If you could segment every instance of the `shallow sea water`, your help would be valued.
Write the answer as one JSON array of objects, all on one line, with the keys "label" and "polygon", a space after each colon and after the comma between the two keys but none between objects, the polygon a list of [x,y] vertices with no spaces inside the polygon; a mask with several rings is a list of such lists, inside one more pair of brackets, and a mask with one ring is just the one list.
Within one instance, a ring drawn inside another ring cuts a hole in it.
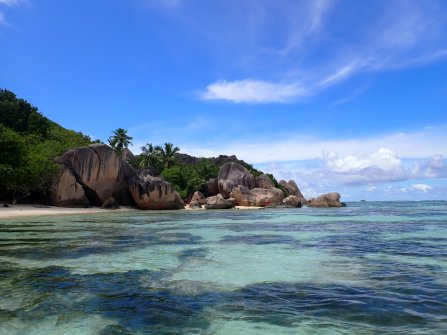
[{"label": "shallow sea water", "polygon": [[395,334],[447,334],[447,202],[387,202],[349,203],[347,208],[319,209],[287,209],[113,213],[76,216],[0,219],[0,335],[36,334],[101,334]]}]

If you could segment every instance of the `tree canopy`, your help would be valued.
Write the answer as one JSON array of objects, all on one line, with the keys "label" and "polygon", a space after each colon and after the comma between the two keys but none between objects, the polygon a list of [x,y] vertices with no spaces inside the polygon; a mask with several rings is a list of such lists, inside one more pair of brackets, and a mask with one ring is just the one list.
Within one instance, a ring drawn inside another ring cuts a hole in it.
[{"label": "tree canopy", "polygon": [[34,192],[47,192],[58,174],[59,167],[52,161],[58,156],[70,149],[85,145],[92,144],[92,139],[82,133],[67,129],[53,122],[41,114],[38,109],[23,99],[17,97],[13,92],[3,89],[0,93],[0,198],[8,198],[14,202],[18,198],[25,196]]}]

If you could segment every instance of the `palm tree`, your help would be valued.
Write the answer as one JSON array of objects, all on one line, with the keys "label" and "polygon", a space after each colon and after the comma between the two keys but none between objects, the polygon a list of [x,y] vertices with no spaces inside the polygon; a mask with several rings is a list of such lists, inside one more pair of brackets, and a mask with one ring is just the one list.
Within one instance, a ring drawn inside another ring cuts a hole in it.
[{"label": "palm tree", "polygon": [[127,130],[126,130],[122,128],[119,128],[113,131],[113,135],[109,137],[108,141],[111,147],[112,146],[116,151],[120,152],[125,148],[126,148],[133,143],[130,141],[134,138],[127,135]]},{"label": "palm tree", "polygon": [[175,154],[180,151],[180,148],[176,146],[175,148],[172,143],[166,142],[163,147],[159,146],[156,146],[155,149],[156,150],[160,153],[160,157],[162,162],[163,168],[168,168],[172,166],[174,162],[175,158]]},{"label": "palm tree", "polygon": [[160,153],[158,149],[157,151],[157,147],[155,147],[151,144],[149,143],[144,146],[141,147],[142,152],[141,156],[143,157],[139,165],[140,168],[144,168],[148,166],[151,166],[155,168],[158,168],[160,160]]}]

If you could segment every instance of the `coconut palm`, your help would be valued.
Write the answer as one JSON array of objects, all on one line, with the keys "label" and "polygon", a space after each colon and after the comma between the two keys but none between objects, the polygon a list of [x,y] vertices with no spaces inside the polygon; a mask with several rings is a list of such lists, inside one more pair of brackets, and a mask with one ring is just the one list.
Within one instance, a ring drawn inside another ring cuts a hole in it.
[{"label": "coconut palm", "polygon": [[111,146],[120,153],[124,148],[126,148],[133,143],[130,141],[134,138],[127,135],[127,130],[126,130],[122,128],[119,128],[113,131],[113,135],[109,137],[108,141]]},{"label": "coconut palm", "polygon": [[143,167],[151,166],[157,169],[160,163],[160,152],[151,144],[149,143],[144,146],[141,147],[142,152],[141,157],[142,155],[142,159],[139,165],[140,168],[145,168]]},{"label": "coconut palm", "polygon": [[155,150],[159,152],[163,168],[167,168],[171,167],[174,163],[175,158],[175,154],[180,151],[180,147],[175,146],[171,143],[167,142],[164,145],[164,147],[158,146],[155,147]]}]

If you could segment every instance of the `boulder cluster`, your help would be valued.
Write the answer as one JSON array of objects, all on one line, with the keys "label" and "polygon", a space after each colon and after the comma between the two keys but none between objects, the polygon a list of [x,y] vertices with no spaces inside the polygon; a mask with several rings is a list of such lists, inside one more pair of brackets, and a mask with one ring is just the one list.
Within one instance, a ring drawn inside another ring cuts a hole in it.
[{"label": "boulder cluster", "polygon": [[139,173],[123,159],[110,147],[104,144],[95,144],[69,151],[60,157],[58,162],[61,166],[61,171],[58,181],[54,184],[47,200],[49,204],[57,206],[76,207],[101,206],[105,208],[116,208],[120,205],[135,206],[141,209],[179,209],[184,208],[184,202],[170,184],[160,178],[152,176],[150,170],[144,170]]},{"label": "boulder cluster", "polygon": [[[137,172],[124,158],[131,155],[130,151],[125,153],[126,157],[120,156],[110,147],[104,144],[95,144],[69,151],[60,157],[58,161],[61,167],[59,178],[53,186],[46,203],[57,206],[78,207],[98,206],[109,209],[117,209],[121,205],[153,210],[183,209],[185,205],[183,200],[170,183],[155,175],[154,171],[148,168]],[[238,206],[265,207],[300,207],[304,205],[311,207],[341,207],[345,204],[340,202],[340,193],[329,193],[314,199],[306,200],[294,181],[281,180],[277,189],[268,175],[253,176],[243,165],[235,162],[226,162],[221,166],[217,178],[212,179],[207,182],[203,192],[196,191],[188,203],[188,208],[226,209]],[[287,193],[285,198],[283,190]]]}]

